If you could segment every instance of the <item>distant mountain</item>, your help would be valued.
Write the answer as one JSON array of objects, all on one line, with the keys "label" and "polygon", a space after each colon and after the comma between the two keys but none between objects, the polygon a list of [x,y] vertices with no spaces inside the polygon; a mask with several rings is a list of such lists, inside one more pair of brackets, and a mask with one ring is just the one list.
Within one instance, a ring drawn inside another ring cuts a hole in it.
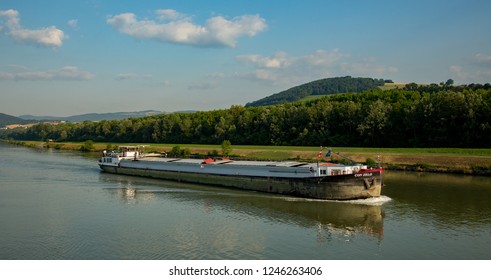
[{"label": "distant mountain", "polygon": [[66,117],[46,116],[41,116],[25,115],[19,116],[19,118],[26,119],[48,121],[52,121],[56,120],[61,121],[80,122],[88,120],[89,121],[114,120],[117,120],[129,118],[135,118],[149,116],[153,115],[164,114],[165,112],[158,111],[152,110],[144,110],[146,111],[128,112],[102,113],[92,113],[77,115],[70,116]]},{"label": "distant mountain", "polygon": [[373,89],[384,85],[384,79],[360,78],[354,78],[350,76],[329,78],[314,81],[297,86],[261,99],[253,102],[247,103],[245,107],[262,106],[272,105],[297,101],[308,96],[323,95],[352,92],[361,92]]},{"label": "distant mountain", "polygon": [[0,114],[0,127],[3,127],[12,124],[24,124],[29,122],[28,120],[22,119],[18,117],[13,116],[1,113]]}]

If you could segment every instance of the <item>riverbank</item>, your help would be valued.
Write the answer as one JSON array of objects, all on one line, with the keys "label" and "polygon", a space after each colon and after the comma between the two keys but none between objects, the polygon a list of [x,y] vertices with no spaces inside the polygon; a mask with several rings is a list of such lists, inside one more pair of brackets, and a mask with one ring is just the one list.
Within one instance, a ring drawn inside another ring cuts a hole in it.
[{"label": "riverbank", "polygon": [[[391,170],[402,170],[409,171],[466,174],[491,176],[491,149],[443,148],[363,148],[333,147],[332,149],[343,156],[350,158],[358,162],[376,161],[379,155],[384,168]],[[5,141],[9,143],[34,148],[68,150],[84,150],[92,152],[115,149],[120,145],[145,145],[145,152],[170,152],[176,145],[190,154],[196,156],[218,155],[222,152],[220,145],[182,144],[156,144],[126,143],[91,143],[87,148],[87,143],[77,142],[53,142],[31,141]],[[289,160],[316,161],[320,147],[276,146],[254,146],[232,145],[231,157],[245,158],[261,160]],[[334,161],[342,158],[332,153]]]}]

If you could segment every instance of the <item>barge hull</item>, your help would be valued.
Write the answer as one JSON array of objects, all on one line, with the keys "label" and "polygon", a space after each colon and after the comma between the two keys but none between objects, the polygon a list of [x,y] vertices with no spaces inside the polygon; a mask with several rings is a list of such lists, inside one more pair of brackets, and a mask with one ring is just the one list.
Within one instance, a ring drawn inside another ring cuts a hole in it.
[{"label": "barge hull", "polygon": [[336,200],[343,200],[360,199],[380,196],[382,184],[380,171],[375,171],[371,173],[359,174],[351,174],[334,176],[294,178],[251,176],[214,174],[163,170],[118,166],[101,165],[101,169],[109,173],[156,178],[181,182],[194,183],[227,187],[246,190],[279,194],[306,198]]}]

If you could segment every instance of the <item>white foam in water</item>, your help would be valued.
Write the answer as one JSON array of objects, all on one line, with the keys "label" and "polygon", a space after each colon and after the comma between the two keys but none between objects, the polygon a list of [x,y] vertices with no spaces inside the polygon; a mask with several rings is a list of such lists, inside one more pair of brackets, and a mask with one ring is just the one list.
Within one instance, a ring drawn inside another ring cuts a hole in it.
[{"label": "white foam in water", "polygon": [[374,205],[379,206],[383,204],[392,200],[390,197],[382,195],[383,196],[378,197],[374,197],[370,198],[353,200],[344,201],[344,202],[349,203],[355,204],[359,204]]},{"label": "white foam in water", "polygon": [[341,203],[360,204],[369,205],[380,206],[387,202],[391,201],[392,199],[391,198],[387,196],[383,196],[363,199],[345,200],[333,200],[317,199],[305,198],[297,197],[279,196],[278,194],[277,198],[282,200],[289,201],[298,201],[302,202],[309,201],[321,202],[334,203]]}]

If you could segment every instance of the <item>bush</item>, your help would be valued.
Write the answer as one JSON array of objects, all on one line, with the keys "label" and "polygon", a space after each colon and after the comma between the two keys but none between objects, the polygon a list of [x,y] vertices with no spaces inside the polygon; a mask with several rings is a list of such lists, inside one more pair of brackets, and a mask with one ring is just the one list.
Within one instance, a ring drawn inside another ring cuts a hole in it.
[{"label": "bush", "polygon": [[118,148],[118,145],[107,144],[106,149],[108,151],[114,151],[118,150],[119,146]]},{"label": "bush", "polygon": [[367,158],[365,162],[365,164],[369,167],[377,167],[377,162],[373,159],[371,158]]},{"label": "bush", "polygon": [[95,149],[94,142],[91,140],[86,140],[82,146],[81,145],[80,150],[85,152],[86,151],[91,151]]},{"label": "bush", "polygon": [[191,153],[189,148],[181,149],[180,146],[177,145],[176,147],[175,145],[169,153],[171,155],[175,157],[188,157],[192,154]]},{"label": "bush", "polygon": [[55,144],[54,149],[58,150],[63,149],[61,148],[65,145],[63,144],[59,143],[61,144]]},{"label": "bush", "polygon": [[232,150],[232,146],[230,141],[228,140],[224,140],[221,145],[222,151],[222,155],[224,156],[228,156]]},{"label": "bush", "polygon": [[181,152],[181,150],[180,146],[177,145],[173,147],[169,153],[171,155],[176,157],[180,156]]}]

